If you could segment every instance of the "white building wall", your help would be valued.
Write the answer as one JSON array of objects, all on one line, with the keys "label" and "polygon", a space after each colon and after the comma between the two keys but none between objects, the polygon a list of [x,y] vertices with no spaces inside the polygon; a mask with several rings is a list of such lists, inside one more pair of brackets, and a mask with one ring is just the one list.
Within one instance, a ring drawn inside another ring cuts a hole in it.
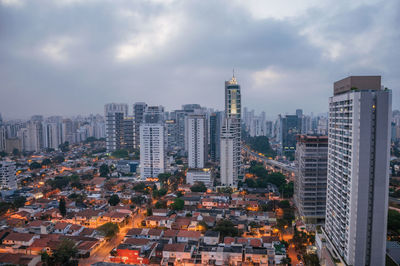
[{"label": "white building wall", "polygon": [[160,124],[151,124],[147,123],[145,124],[141,124],[140,129],[140,168],[141,178],[144,179],[148,177],[158,177],[159,173],[164,173],[165,167],[165,144],[164,140],[165,136],[164,131],[164,126]]},{"label": "white building wall", "polygon": [[233,186],[234,184],[234,158],[233,160],[234,152],[234,137],[232,136],[228,133],[221,135],[221,158],[220,167],[221,185],[224,186]]},{"label": "white building wall", "polygon": [[206,136],[207,133],[206,128],[207,128],[205,115],[189,115],[186,119],[187,134],[186,138],[187,140],[188,162],[188,168],[204,168],[206,160],[206,150],[207,140]]},{"label": "white building wall", "polygon": [[14,162],[8,161],[0,161],[0,182],[1,189],[17,189],[16,174],[16,167]]},{"label": "white building wall", "polygon": [[340,256],[350,265],[384,265],[385,257],[388,196],[390,131],[391,105],[391,91],[362,90],[360,91],[352,91],[334,96],[330,98],[329,141],[327,207],[325,230],[329,239]]}]

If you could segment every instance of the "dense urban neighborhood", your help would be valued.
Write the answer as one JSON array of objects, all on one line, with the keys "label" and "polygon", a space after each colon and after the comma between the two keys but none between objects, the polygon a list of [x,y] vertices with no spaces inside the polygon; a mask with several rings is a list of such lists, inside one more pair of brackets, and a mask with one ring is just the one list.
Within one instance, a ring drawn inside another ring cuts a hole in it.
[{"label": "dense urban neighborhood", "polygon": [[[54,116],[45,119],[37,114],[28,121],[0,121],[0,175],[1,179],[0,224],[0,264],[9,265],[208,265],[341,265],[355,258],[347,255],[348,249],[336,244],[344,235],[338,233],[351,217],[345,203],[359,205],[357,212],[368,211],[372,224],[382,224],[384,234],[373,235],[375,230],[364,228],[376,243],[383,242],[382,252],[367,259],[377,261],[384,260],[391,265],[398,263],[400,229],[400,111],[389,112],[388,105],[379,105],[379,112],[392,117],[383,121],[379,133],[388,141],[367,156],[377,156],[367,160],[357,157],[368,144],[351,151],[353,143],[350,119],[353,107],[353,100],[342,101],[341,87],[335,83],[335,95],[331,100],[329,116],[307,116],[299,108],[294,115],[279,116],[276,121],[267,121],[264,112],[258,116],[245,108],[242,122],[240,86],[234,76],[225,83],[226,107],[224,112],[217,112],[195,104],[182,105],[182,110],[166,112],[163,106],[149,106],[142,102],[133,104],[133,114],[129,115],[127,104],[106,103],[104,117],[100,115],[70,119]],[[372,192],[380,197],[370,198],[382,208],[371,210],[362,200],[365,183],[360,182],[356,188],[350,186],[349,172],[370,169],[375,160],[388,161],[373,167],[378,171],[377,179],[388,186],[368,185]],[[380,78],[350,77],[337,83],[376,82],[380,84]],[[377,99],[387,101],[389,90],[378,90]],[[362,94],[354,88],[344,93],[354,97]],[[359,160],[360,164],[350,167],[351,160]],[[363,116],[356,122],[365,128]],[[370,114],[376,113],[374,104]]]}]

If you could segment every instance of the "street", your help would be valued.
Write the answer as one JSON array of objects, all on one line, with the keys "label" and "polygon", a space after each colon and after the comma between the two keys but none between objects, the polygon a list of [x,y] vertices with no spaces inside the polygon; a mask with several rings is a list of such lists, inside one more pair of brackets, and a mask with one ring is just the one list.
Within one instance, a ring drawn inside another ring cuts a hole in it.
[{"label": "street", "polygon": [[288,256],[291,260],[291,264],[294,265],[294,266],[299,264],[300,262],[297,257],[298,254],[296,250],[295,249],[294,244],[291,244],[290,241],[291,241],[293,237],[293,233],[292,233],[288,231],[293,231],[288,229],[284,231],[286,232],[281,233],[281,239],[287,242],[289,242],[289,246],[287,249],[287,254]]},{"label": "street", "polygon": [[144,219],[144,215],[140,212],[134,215],[130,220],[124,227],[120,228],[120,232],[118,234],[108,241],[106,241],[99,246],[89,258],[79,260],[79,265],[85,266],[89,266],[94,263],[99,262],[108,262],[109,260],[110,251],[114,248],[118,246],[123,240],[128,231],[132,228],[140,226],[140,222]]}]

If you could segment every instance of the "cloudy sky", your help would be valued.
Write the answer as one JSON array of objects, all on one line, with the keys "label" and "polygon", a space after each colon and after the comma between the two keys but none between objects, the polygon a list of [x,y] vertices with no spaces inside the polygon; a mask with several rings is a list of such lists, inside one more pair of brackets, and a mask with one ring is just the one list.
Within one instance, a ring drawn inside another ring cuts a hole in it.
[{"label": "cloudy sky", "polygon": [[265,110],[270,117],[280,113],[292,113],[297,108],[303,108],[306,113],[326,112],[328,98],[332,93],[332,83],[346,76],[374,74],[382,75],[384,85],[393,90],[393,108],[400,108],[400,0],[345,0],[341,1],[299,0],[276,1],[234,0],[219,1],[163,0],[134,1],[112,0],[0,0],[0,112],[7,118],[23,118],[35,114],[49,115],[53,114],[66,115],[102,113],[104,104],[110,102],[123,102],[131,104],[138,101],[144,101],[152,105],[164,105],[168,110],[175,109],[186,103],[199,103],[209,107],[223,109],[224,80],[231,78],[233,67],[237,78],[242,87],[242,100],[244,105],[257,111]]}]

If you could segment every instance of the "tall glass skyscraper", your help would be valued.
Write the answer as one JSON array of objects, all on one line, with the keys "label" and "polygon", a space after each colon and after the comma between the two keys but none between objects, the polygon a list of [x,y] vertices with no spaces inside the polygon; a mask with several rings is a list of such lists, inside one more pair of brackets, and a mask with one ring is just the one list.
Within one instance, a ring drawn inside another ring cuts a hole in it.
[{"label": "tall glass skyscraper", "polygon": [[240,86],[237,82],[236,78],[233,76],[231,80],[225,82],[225,115],[221,133],[221,161],[220,165],[221,169],[221,185],[233,187],[237,185],[237,181],[242,174],[241,167],[241,91]]}]

